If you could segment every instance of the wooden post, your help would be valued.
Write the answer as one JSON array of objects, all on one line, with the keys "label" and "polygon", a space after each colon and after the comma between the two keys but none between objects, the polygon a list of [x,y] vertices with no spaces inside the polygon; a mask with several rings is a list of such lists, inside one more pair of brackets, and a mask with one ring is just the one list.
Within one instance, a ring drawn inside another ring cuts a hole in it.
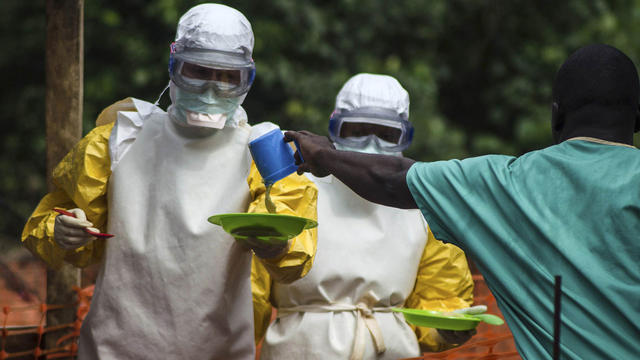
[{"label": "wooden post", "polygon": [[[82,135],[83,64],[83,14],[84,0],[46,0],[47,33],[46,38],[46,102],[47,180],[50,191],[54,188],[51,179],[53,169],[69,150],[75,145]],[[66,264],[59,271],[47,270],[47,292],[46,303],[51,304],[70,304],[77,299],[72,287],[80,285],[80,270]],[[47,327],[74,322],[75,317],[75,308],[47,312]],[[69,329],[63,331],[46,333],[45,348],[50,349],[57,347],[55,342],[63,334],[68,333]]]}]

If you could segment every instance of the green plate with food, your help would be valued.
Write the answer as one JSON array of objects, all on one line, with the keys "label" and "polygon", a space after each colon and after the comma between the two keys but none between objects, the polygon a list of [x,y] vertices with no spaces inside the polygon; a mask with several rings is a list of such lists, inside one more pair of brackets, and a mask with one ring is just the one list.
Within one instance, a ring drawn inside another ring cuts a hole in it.
[{"label": "green plate with food", "polygon": [[474,315],[451,313],[445,313],[438,311],[430,310],[399,308],[392,308],[392,311],[403,313],[406,321],[411,324],[418,326],[447,330],[456,330],[461,331],[474,329],[482,321],[492,325],[501,325],[505,322],[497,316],[490,314],[478,314]]},{"label": "green plate with food", "polygon": [[300,234],[303,230],[313,228],[318,225],[316,221],[306,218],[289,215],[265,213],[229,213],[216,215],[209,217],[208,221],[223,228],[228,233],[238,239],[246,239],[250,237],[256,238],[267,243],[277,243],[286,242],[290,239]]}]

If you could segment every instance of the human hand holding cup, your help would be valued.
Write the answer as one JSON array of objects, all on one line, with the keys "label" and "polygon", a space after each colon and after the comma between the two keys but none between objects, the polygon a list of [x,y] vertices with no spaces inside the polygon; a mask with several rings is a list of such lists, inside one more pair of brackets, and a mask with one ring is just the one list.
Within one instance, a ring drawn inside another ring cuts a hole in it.
[{"label": "human hand holding cup", "polygon": [[298,166],[297,173],[301,174],[305,172],[309,172],[318,177],[324,177],[330,174],[329,170],[321,164],[323,155],[328,150],[335,150],[333,143],[325,136],[320,136],[307,131],[287,131],[285,134],[285,141],[294,141],[298,150],[295,154],[296,162]]}]

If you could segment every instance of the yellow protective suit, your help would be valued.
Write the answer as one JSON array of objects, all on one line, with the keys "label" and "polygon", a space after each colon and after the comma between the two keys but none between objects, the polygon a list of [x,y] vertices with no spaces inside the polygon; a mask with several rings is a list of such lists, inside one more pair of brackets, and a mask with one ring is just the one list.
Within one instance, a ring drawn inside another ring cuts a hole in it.
[{"label": "yellow protective suit", "polygon": [[[464,252],[452,244],[446,244],[434,238],[432,232],[428,229],[428,237],[419,263],[415,285],[413,291],[406,300],[405,307],[412,308],[447,311],[468,307],[473,303],[473,283]],[[252,266],[252,292],[254,307],[255,339],[257,343],[263,338],[269,325],[272,312],[271,292],[272,288],[272,280],[264,267],[254,255]],[[411,326],[414,330],[422,351],[443,351],[454,347],[455,345],[442,342],[435,329]],[[329,223],[320,226],[331,226]]]},{"label": "yellow protective suit", "polygon": [[[436,239],[429,228],[428,233],[429,238],[423,252],[419,267],[414,290],[406,300],[405,307],[410,308],[444,311],[450,311],[471,306],[473,302],[473,293],[474,285],[464,252],[453,244],[446,244]],[[432,351],[443,351],[455,346],[441,343],[434,329],[414,326],[412,325],[422,349]]]},{"label": "yellow protective suit", "polygon": [[[58,269],[64,261],[80,268],[101,261],[105,250],[105,240],[96,240],[75,250],[65,250],[59,247],[53,239],[55,218],[58,214],[51,209],[56,208],[69,209],[78,207],[84,210],[88,219],[100,230],[106,230],[107,214],[107,191],[110,174],[109,139],[118,111],[136,111],[130,97],[113,104],[101,112],[96,122],[98,126],[90,132],[66,155],[53,171],[53,179],[56,189],[43,198],[28,220],[22,232],[22,240],[25,246],[47,263],[50,268]],[[306,217],[316,220],[317,187],[305,177],[294,174],[276,183],[272,188],[271,195],[279,213]],[[283,256],[276,259],[261,260],[262,264],[277,281],[290,282],[305,275],[311,267],[316,248],[316,230],[306,230],[291,241],[290,250]],[[259,173],[252,163],[252,170],[247,180],[250,188],[252,202],[249,207],[248,212],[264,212],[264,202],[265,190]]]}]

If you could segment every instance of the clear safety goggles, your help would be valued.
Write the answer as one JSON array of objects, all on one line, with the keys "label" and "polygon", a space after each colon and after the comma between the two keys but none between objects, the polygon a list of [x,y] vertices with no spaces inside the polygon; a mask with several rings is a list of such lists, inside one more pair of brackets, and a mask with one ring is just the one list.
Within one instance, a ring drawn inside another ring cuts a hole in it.
[{"label": "clear safety goggles", "polygon": [[217,96],[229,98],[240,96],[248,92],[255,78],[255,65],[247,50],[242,54],[223,51],[185,48],[178,51],[172,43],[169,65],[169,73],[171,80],[184,90],[195,93],[202,93],[211,88]]},{"label": "clear safety goggles", "polygon": [[367,107],[369,108],[360,108],[352,111],[336,110],[331,116],[329,126],[329,135],[333,142],[352,147],[365,147],[370,141],[375,141],[377,146],[381,149],[389,151],[400,152],[409,147],[413,137],[413,127],[406,117],[399,115],[394,111],[383,108]]}]

